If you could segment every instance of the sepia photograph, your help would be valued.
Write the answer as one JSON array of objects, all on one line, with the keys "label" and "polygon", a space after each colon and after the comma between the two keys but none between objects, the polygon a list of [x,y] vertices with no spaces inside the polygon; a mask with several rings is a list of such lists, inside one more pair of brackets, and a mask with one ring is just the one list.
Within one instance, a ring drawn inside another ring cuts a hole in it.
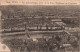
[{"label": "sepia photograph", "polygon": [[[80,52],[80,5],[0,5],[0,52]],[[9,1],[8,3],[10,3]]]}]

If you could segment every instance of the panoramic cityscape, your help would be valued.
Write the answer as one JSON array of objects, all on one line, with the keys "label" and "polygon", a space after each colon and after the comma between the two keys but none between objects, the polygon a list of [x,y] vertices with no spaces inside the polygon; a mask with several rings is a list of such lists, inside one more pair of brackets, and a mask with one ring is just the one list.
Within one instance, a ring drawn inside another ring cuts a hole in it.
[{"label": "panoramic cityscape", "polygon": [[66,5],[62,6],[64,5],[57,6],[59,5],[55,6],[30,6],[16,5],[18,6],[14,5],[9,5],[11,6],[0,6],[0,12],[1,16],[0,14],[1,22],[1,33],[0,37],[1,37],[0,43],[3,44],[7,45],[2,48],[6,49],[7,48],[11,50],[8,52],[79,52],[80,50],[80,44],[79,46],[80,41],[80,37],[79,33],[80,29],[79,30],[80,14],[80,6],[76,5]]}]

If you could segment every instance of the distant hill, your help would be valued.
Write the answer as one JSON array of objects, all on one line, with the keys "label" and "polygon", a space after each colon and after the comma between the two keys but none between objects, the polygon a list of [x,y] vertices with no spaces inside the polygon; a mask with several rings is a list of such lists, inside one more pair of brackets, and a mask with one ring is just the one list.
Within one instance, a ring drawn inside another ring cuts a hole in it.
[{"label": "distant hill", "polygon": [[17,16],[17,17],[21,18],[29,16],[38,16],[36,15],[41,16],[52,16],[65,17],[79,17],[80,15],[80,6],[76,5],[72,5],[71,7],[71,5],[59,6],[30,6],[16,5],[18,6],[14,5],[9,5],[11,6],[1,6],[0,8],[2,12],[2,18],[5,18],[10,17],[10,19],[13,15],[13,17]]}]

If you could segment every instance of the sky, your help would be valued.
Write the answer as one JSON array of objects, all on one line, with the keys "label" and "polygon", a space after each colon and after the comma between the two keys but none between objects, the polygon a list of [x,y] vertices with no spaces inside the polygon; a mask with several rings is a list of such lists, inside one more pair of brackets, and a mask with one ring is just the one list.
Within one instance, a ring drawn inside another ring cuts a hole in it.
[{"label": "sky", "polygon": [[0,4],[3,5],[80,5],[80,0],[0,0],[1,3]]}]

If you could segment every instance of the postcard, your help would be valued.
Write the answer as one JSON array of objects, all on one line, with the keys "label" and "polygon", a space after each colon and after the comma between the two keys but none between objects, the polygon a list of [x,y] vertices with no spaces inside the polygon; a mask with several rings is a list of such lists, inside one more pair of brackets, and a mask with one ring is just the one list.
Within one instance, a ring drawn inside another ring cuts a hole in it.
[{"label": "postcard", "polygon": [[0,52],[80,52],[80,0],[0,0]]}]

